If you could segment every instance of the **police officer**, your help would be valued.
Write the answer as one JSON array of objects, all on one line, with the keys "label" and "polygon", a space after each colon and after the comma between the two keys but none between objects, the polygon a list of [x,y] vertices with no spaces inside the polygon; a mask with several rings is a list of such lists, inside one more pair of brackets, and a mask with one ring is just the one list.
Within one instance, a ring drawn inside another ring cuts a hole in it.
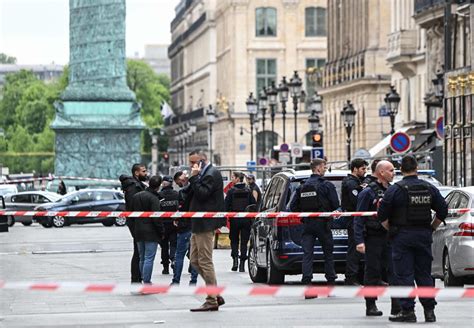
[{"label": "police officer", "polygon": [[[169,274],[169,267],[171,261],[171,266],[174,270],[174,264],[177,240],[177,232],[176,227],[171,220],[166,220],[163,222],[164,228],[164,234],[161,246],[161,262],[163,266],[162,274]],[[169,212],[174,212],[178,210],[179,206],[179,193],[172,188],[173,178],[170,176],[163,176],[162,188],[159,194],[161,201],[160,206],[162,211]]]},{"label": "police officer", "polygon": [[[434,281],[431,275],[432,253],[431,249],[432,239],[432,233],[447,216],[447,205],[444,199],[436,188],[427,182],[417,178],[417,159],[411,155],[407,155],[402,158],[401,165],[401,171],[404,177],[401,181],[396,183],[386,191],[378,209],[378,219],[389,231],[391,239],[393,264],[396,284],[402,286],[414,286],[414,280],[418,286],[434,287]],[[401,298],[400,303],[402,311],[396,315],[389,318],[390,321],[399,322],[417,322],[414,310],[415,302],[414,298]],[[424,310],[425,322],[436,322],[434,310],[436,303],[435,298],[419,298]],[[431,208],[436,212],[436,216],[432,223]]]},{"label": "police officer", "polygon": [[[357,251],[365,255],[364,285],[369,286],[385,285],[384,281],[388,281],[393,285],[391,250],[389,246],[387,232],[383,227],[379,221],[374,218],[364,216],[354,219],[354,237]],[[389,161],[379,161],[378,165],[372,169],[372,176],[376,178],[376,181],[370,182],[366,188],[359,194],[357,204],[357,211],[376,211],[379,203],[394,177],[394,167]],[[376,305],[376,298],[366,298],[366,316],[381,316],[383,313],[379,311]],[[392,305],[391,314],[394,315],[400,312],[400,307],[397,299],[392,299]]]},{"label": "police officer", "polygon": [[377,164],[381,161],[380,159],[376,159],[374,160],[373,160],[370,167],[371,169],[371,174],[367,174],[365,177],[362,181],[362,185],[364,188],[370,184],[371,182],[375,182],[377,181],[377,177],[375,173]]},{"label": "police officer", "polygon": [[[236,272],[238,267],[240,272],[245,272],[245,262],[247,258],[247,245],[250,237],[251,223],[251,219],[245,218],[235,218],[230,220],[230,231],[229,236],[231,243],[231,255],[233,259],[233,264],[231,270]],[[228,192],[225,199],[225,210],[229,212],[245,212],[248,205],[257,204],[251,190],[244,184],[244,174],[240,172],[233,172],[232,177],[233,187]],[[238,260],[239,256],[239,234],[240,236],[240,266]]]},{"label": "police officer", "polygon": [[[324,212],[335,211],[339,206],[339,202],[335,186],[330,182],[323,178],[327,168],[325,159],[313,159],[310,165],[313,174],[306,180],[304,184],[298,187],[290,204],[290,210],[293,212]],[[315,239],[318,238],[323,250],[325,262],[325,275],[328,285],[333,285],[337,277],[335,271],[333,253],[334,244],[331,229],[331,220],[324,218],[303,218],[303,229],[302,242],[303,254],[302,271],[303,275],[302,280],[303,284],[311,284],[313,273],[313,260]],[[310,295],[305,298],[313,298]]]},{"label": "police officer", "polygon": [[[356,210],[358,193],[362,191],[362,179],[364,178],[367,168],[368,163],[364,160],[359,158],[356,158],[351,161],[350,166],[351,173],[343,179],[341,189],[341,207],[344,212],[351,212]],[[348,246],[346,260],[345,283],[347,285],[358,285],[358,280],[359,264],[362,258],[362,255],[356,251],[356,247],[354,239],[353,222],[353,218],[349,217],[347,222],[348,240]]]}]

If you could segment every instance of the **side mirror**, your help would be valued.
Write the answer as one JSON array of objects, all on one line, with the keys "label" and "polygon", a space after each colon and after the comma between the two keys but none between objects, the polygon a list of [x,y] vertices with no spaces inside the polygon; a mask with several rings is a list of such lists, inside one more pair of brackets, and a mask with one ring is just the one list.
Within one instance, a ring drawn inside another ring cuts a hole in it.
[{"label": "side mirror", "polygon": [[251,204],[253,205],[248,205],[245,210],[247,212],[257,212],[257,205],[255,204]]}]

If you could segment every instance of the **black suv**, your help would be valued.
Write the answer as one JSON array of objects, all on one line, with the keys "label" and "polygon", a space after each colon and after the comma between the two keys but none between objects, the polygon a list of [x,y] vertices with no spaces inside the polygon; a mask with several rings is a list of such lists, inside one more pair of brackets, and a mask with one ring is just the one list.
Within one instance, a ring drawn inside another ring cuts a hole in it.
[{"label": "black suv", "polygon": [[[253,282],[275,284],[282,284],[286,274],[301,274],[303,251],[301,245],[301,240],[303,228],[300,219],[275,218],[256,218],[251,229],[248,265],[250,278]],[[290,170],[279,173],[273,176],[267,187],[259,212],[285,212],[288,207],[297,187],[311,175],[311,170],[297,171]],[[343,273],[345,269],[345,264],[347,249],[347,218],[341,217],[333,220],[332,229],[334,240],[334,256],[336,273]],[[317,242],[314,249],[314,272],[319,273],[324,272],[324,261],[321,245]],[[347,176],[348,171],[334,171],[325,173],[325,178],[335,184],[339,197],[342,179]]]}]

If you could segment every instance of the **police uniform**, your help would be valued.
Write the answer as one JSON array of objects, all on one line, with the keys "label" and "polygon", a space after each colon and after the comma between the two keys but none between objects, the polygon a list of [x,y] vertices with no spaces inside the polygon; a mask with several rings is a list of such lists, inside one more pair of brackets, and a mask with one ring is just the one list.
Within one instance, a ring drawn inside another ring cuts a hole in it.
[{"label": "police uniform", "polygon": [[[325,277],[329,284],[333,284],[337,277],[335,272],[333,252],[334,246],[333,238],[331,230],[331,220],[327,218],[303,218],[303,230],[302,241],[303,255],[302,270],[303,276],[301,281],[305,284],[310,284],[313,276],[313,263],[315,239],[318,238],[323,250],[325,262]],[[298,187],[290,204],[290,210],[293,212],[330,212],[336,210],[339,206],[339,202],[335,186],[321,176],[313,173],[305,182],[304,184]]]},{"label": "police uniform", "polygon": [[[346,262],[345,280],[347,284],[355,284],[358,280],[359,264],[362,259],[362,254],[356,251],[356,245],[354,239],[353,218],[349,216],[347,225],[348,237],[348,244]],[[343,179],[341,189],[341,207],[344,212],[352,212],[356,210],[357,206],[357,201],[358,195],[362,190],[361,182],[359,178],[349,173],[348,176]]]},{"label": "police uniform", "polygon": [[[164,233],[163,240],[161,244],[161,256],[163,267],[163,273],[165,274],[169,273],[169,266],[171,261],[172,267],[174,269],[174,263],[176,250],[177,240],[177,232],[176,228],[171,219],[169,220],[164,220]],[[179,201],[180,197],[178,192],[174,190],[172,186],[163,187],[159,194],[161,201],[160,206],[162,211],[169,212],[174,212],[178,210],[179,206]]]},{"label": "police uniform", "polygon": [[[363,216],[354,219],[354,239],[356,245],[365,243],[365,260],[364,285],[371,286],[384,285],[387,281],[392,285],[394,284],[391,251],[386,230],[377,219],[370,217]],[[364,190],[359,193],[357,204],[357,211],[376,211],[386,189],[383,185],[375,181],[371,181]],[[375,304],[376,298],[366,298],[366,315],[382,315],[382,312],[377,309]],[[391,313],[396,315],[400,310],[400,306],[397,299],[392,299],[392,306]]]},{"label": "police uniform", "polygon": [[[435,211],[438,218],[443,221],[447,215],[447,204],[436,187],[414,175],[404,177],[402,181],[395,183],[385,193],[378,210],[378,221],[383,222],[388,219],[390,236],[392,248],[392,255],[396,284],[402,286],[414,286],[414,281],[419,286],[434,287],[434,281],[431,275],[432,253],[431,249],[432,239],[432,232],[431,223],[432,219],[431,208]],[[393,320],[391,321],[416,321],[413,311],[415,304],[414,298],[401,298],[400,303],[403,312],[399,315],[410,315],[411,319]],[[434,298],[419,298],[425,310],[425,318],[428,322],[427,311],[433,312],[436,302]]]},{"label": "police uniform", "polygon": [[[239,238],[240,240],[240,264],[239,271],[244,272],[244,264],[247,258],[247,246],[250,236],[251,225],[252,223],[251,219],[245,218],[235,218],[230,220],[230,227],[229,236],[231,243],[231,255],[234,260],[233,271],[237,271],[237,266],[239,255]],[[252,194],[251,189],[246,186],[245,183],[237,183],[227,193],[225,200],[225,210],[231,212],[245,212],[248,205],[256,204],[256,201]]]}]

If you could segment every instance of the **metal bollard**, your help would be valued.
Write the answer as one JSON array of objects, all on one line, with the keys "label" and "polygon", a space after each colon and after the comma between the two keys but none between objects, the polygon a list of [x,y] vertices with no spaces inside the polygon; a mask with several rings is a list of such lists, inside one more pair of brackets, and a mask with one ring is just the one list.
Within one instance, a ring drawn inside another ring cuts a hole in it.
[{"label": "metal bollard", "polygon": [[[0,216],[0,232],[9,232],[8,221],[8,217],[6,216]],[[1,203],[2,207],[2,209],[5,209],[5,202],[3,196],[0,196]]]}]

